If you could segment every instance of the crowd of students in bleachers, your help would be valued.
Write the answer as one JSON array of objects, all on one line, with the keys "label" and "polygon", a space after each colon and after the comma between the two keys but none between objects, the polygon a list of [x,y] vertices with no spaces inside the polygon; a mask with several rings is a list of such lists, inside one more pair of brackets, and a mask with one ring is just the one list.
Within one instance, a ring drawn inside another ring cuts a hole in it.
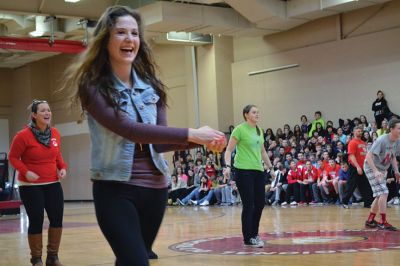
[{"label": "crowd of students in bleachers", "polygon": [[[363,129],[363,139],[369,148],[378,137],[388,132],[388,114],[381,119],[382,112],[374,110],[375,100],[373,107],[376,122],[368,122],[366,116],[362,115],[353,119],[339,119],[337,128],[332,121],[325,121],[319,111],[315,112],[315,119],[311,124],[305,115],[301,116],[301,123],[292,129],[288,124],[284,125],[283,129],[279,128],[274,132],[269,127],[264,134],[265,140],[264,144],[271,162],[273,163],[276,178],[272,179],[269,173],[265,171],[266,185],[266,204],[276,206],[314,204],[340,204],[346,188],[346,183],[349,177],[349,167],[347,159],[347,146],[352,138],[353,128],[360,125]],[[222,169],[224,165],[223,154],[215,154],[202,149],[197,149],[193,158],[189,151],[174,153],[174,172],[172,176],[169,197],[169,204],[174,205],[207,205],[211,204],[230,205],[240,202],[240,196],[235,185],[234,171],[230,177],[223,176]],[[399,204],[399,183],[394,176],[393,169],[388,169],[387,184],[390,192],[388,198],[389,204]],[[353,195],[352,202],[357,203],[363,200],[357,189]],[[391,111],[389,116],[396,116]]]}]

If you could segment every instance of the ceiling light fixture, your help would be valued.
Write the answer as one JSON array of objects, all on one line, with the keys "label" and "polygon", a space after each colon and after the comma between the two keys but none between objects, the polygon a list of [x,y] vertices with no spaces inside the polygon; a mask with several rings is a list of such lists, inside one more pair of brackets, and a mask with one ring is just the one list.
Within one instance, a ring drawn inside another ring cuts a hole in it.
[{"label": "ceiling light fixture", "polygon": [[79,0],[64,0],[65,2],[74,3],[81,1]]}]

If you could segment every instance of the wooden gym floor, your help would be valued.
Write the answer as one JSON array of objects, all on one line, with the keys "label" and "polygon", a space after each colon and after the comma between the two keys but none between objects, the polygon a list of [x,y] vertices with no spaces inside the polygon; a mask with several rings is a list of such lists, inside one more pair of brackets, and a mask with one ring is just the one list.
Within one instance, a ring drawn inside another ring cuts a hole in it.
[{"label": "wooden gym floor", "polygon": [[[208,265],[250,266],[263,265],[320,265],[324,266],[351,265],[367,266],[400,265],[400,232],[387,232],[375,230],[367,230],[362,226],[369,210],[359,206],[354,206],[349,211],[337,206],[305,206],[281,208],[265,207],[261,221],[260,234],[266,242],[265,248],[247,248],[242,246],[240,217],[241,206],[220,206],[198,207],[187,206],[183,207],[168,207],[162,226],[153,248],[160,258],[150,262],[153,266],[188,265],[193,266]],[[114,255],[102,235],[97,225],[92,203],[65,203],[64,230],[59,259],[67,266],[93,265],[114,265]],[[15,266],[29,265],[29,250],[26,238],[28,220],[22,207],[22,215],[0,217],[0,265]],[[388,209],[389,221],[394,225],[400,227],[400,206],[394,206]],[[46,234],[44,234],[44,247],[46,244]]]}]

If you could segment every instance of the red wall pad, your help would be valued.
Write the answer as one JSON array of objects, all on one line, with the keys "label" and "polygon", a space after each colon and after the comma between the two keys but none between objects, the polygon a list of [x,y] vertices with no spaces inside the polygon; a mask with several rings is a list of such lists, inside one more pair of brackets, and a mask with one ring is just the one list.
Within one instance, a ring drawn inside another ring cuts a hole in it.
[{"label": "red wall pad", "polygon": [[50,45],[49,39],[27,38],[2,37],[0,38],[0,49],[19,50],[35,51],[46,52],[56,52],[68,54],[77,54],[83,51],[85,47],[81,41],[61,40],[55,40],[53,44]]}]

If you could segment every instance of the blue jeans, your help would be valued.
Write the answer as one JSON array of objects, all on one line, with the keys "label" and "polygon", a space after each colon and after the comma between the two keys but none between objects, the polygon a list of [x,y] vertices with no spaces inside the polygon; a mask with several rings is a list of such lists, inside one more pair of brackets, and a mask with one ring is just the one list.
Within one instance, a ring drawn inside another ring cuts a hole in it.
[{"label": "blue jeans", "polygon": [[209,203],[214,195],[214,191],[212,188],[207,194],[207,195],[198,201],[197,204],[199,205],[205,201],[207,200]]},{"label": "blue jeans", "polygon": [[181,203],[187,204],[191,199],[195,198],[196,200],[198,199],[200,194],[199,189],[201,188],[197,187],[199,188],[195,188],[191,193],[181,200],[183,202]]}]

